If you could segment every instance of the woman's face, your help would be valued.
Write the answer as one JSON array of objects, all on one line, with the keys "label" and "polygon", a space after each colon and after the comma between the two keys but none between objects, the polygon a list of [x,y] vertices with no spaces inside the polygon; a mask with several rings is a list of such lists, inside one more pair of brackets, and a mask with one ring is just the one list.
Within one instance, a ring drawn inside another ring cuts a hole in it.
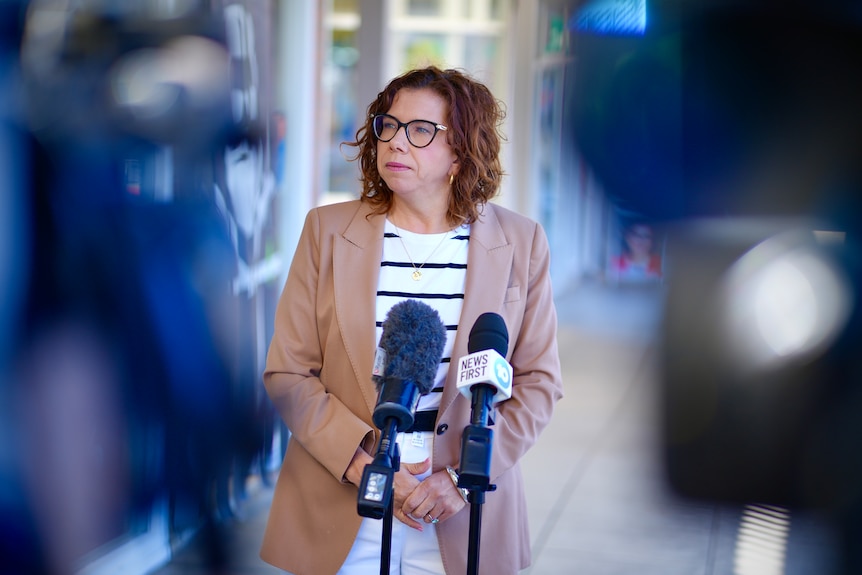
[{"label": "woman's face", "polygon": [[[450,191],[449,177],[457,173],[457,158],[447,139],[445,131],[438,131],[431,144],[422,148],[417,148],[409,143],[404,128],[399,128],[394,137],[388,142],[377,141],[377,168],[382,178],[397,197],[419,197],[423,195],[448,195]],[[444,99],[431,90],[425,89],[403,89],[396,93],[391,108],[385,112],[403,123],[418,119],[446,125],[448,114],[448,107]]]}]

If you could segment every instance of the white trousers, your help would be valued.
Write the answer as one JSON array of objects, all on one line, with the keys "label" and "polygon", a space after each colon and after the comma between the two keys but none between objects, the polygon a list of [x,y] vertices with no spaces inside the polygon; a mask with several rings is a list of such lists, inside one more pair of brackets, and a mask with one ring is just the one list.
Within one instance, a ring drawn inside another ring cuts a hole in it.
[{"label": "white trousers", "polygon": [[[390,575],[445,575],[438,543],[435,526],[423,522],[424,531],[420,532],[402,523],[397,519],[393,519],[391,546]],[[350,553],[339,571],[337,575],[372,575],[380,573],[381,552],[383,529],[383,520],[364,518]],[[433,432],[399,433],[397,439],[400,449],[402,463],[413,463],[420,462],[431,456],[434,436]],[[430,471],[416,477],[421,480],[430,475]]]}]

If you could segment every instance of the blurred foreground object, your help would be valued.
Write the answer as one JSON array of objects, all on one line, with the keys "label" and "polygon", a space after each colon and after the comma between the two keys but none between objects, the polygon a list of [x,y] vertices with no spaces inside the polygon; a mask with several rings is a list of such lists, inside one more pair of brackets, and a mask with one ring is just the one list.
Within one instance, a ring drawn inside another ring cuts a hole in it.
[{"label": "blurred foreground object", "polygon": [[862,501],[862,459],[858,455],[862,440],[862,361],[859,356],[860,315],[859,306],[860,254],[858,242],[839,232],[821,231],[811,222],[755,219],[725,219],[681,223],[669,248],[675,263],[673,280],[669,285],[664,329],[663,378],[666,463],[671,484],[682,494],[741,502],[751,501],[837,510]]},{"label": "blurred foreground object", "polygon": [[663,374],[668,468],[672,484],[682,492],[703,497],[831,506],[862,502],[862,482],[857,468],[862,437],[844,411],[862,413],[860,361],[858,353],[862,210],[862,4],[849,1],[771,3],[735,0],[692,2],[658,0],[646,3],[646,27],[618,30],[584,25],[593,7],[640,3],[587,1],[572,18],[578,60],[574,64],[574,136],[580,149],[615,202],[668,225],[666,325],[663,336]]},{"label": "blurred foreground object", "polygon": [[777,5],[760,0],[646,0],[645,30],[585,27],[582,15],[595,6],[625,8],[642,4],[636,1],[584,0],[570,21],[574,54],[566,104],[574,116],[569,134],[613,201],[653,221],[730,215],[795,216],[826,212],[838,216],[846,208],[839,202],[858,203],[851,187],[859,185],[862,148],[862,36],[862,4],[853,0],[794,0]]},{"label": "blurred foreground object", "polygon": [[[207,3],[195,1],[143,2],[37,0],[14,2],[0,0],[3,15],[14,18],[2,24],[17,35],[0,43],[0,73],[6,89],[0,103],[0,161],[13,167],[1,205],[13,211],[17,225],[9,229],[0,251],[0,272],[13,304],[2,310],[0,396],[3,400],[0,445],[0,533],[3,537],[0,573],[66,575],[151,530],[163,533],[165,546],[203,527],[211,565],[223,564],[226,551],[214,524],[230,512],[226,485],[242,483],[252,448],[249,400],[238,388],[241,317],[230,284],[237,274],[236,255],[223,214],[217,208],[212,191],[213,157],[241,134],[231,117],[230,64],[222,27]],[[142,569],[159,560],[152,545],[140,558]]]},{"label": "blurred foreground object", "polygon": [[21,63],[27,90],[27,119],[33,132],[41,141],[62,143],[64,139],[115,138],[125,140],[136,138],[154,143],[178,145],[200,153],[210,150],[216,138],[225,138],[230,122],[230,90],[229,57],[220,28],[201,2],[187,0],[176,2],[120,2],[97,1],[82,4],[57,0],[32,0],[28,5],[21,49]]},{"label": "blurred foreground object", "polygon": [[770,3],[754,0],[648,1],[645,33],[632,35],[582,30],[576,37],[578,59],[574,64],[575,141],[615,203],[667,225],[666,298],[660,369],[664,461],[669,483],[679,493],[690,497],[738,503],[760,502],[826,511],[841,531],[844,555],[841,575],[862,573],[862,345],[862,236],[862,4],[854,0]]}]

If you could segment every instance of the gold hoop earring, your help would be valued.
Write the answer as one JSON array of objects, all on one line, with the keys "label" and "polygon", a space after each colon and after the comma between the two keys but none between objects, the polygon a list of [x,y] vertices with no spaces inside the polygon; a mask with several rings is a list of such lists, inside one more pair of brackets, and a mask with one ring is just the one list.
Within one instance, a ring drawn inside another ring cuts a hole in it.
[{"label": "gold hoop earring", "polygon": [[454,178],[454,174],[450,174],[449,183],[450,186],[453,185]]}]

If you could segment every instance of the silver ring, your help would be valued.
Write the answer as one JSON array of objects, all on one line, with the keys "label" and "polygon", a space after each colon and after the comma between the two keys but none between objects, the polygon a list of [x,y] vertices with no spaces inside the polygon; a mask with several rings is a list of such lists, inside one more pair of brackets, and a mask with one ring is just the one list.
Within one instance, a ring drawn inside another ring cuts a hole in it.
[{"label": "silver ring", "polygon": [[431,521],[432,524],[437,524],[439,522],[439,518],[432,518]]}]

